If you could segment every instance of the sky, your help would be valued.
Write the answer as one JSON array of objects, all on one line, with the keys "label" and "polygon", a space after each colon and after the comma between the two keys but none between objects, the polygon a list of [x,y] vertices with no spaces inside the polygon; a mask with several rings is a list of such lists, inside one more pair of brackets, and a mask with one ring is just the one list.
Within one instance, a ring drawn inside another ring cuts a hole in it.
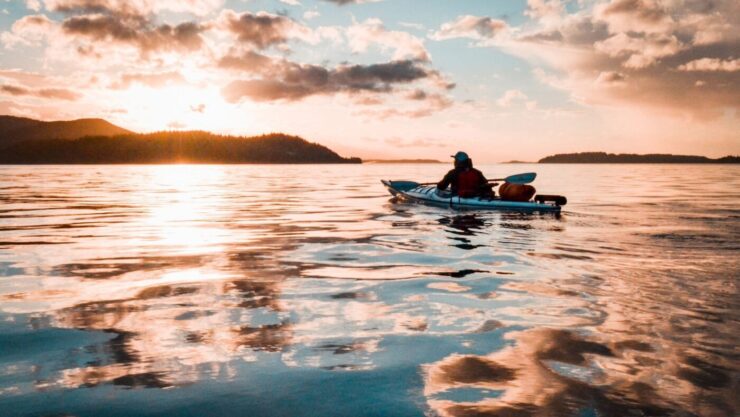
[{"label": "sky", "polygon": [[323,144],[346,156],[369,158],[427,158],[444,160],[457,150],[466,150],[477,162],[532,161],[554,153],[591,151],[696,154],[714,157],[740,153],[740,3],[736,0],[87,0],[0,0],[0,113],[54,121],[96,116],[137,132],[196,129],[243,136],[282,131]]}]

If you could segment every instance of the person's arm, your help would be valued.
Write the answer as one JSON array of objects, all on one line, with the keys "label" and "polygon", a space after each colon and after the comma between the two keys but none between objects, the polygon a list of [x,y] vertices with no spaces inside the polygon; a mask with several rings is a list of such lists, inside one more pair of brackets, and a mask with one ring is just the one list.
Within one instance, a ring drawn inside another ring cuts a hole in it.
[{"label": "person's arm", "polygon": [[488,187],[488,181],[481,171],[478,171],[479,177],[479,188],[484,189]]},{"label": "person's arm", "polygon": [[493,197],[495,193],[492,188],[498,184],[490,183],[482,173],[482,172],[478,171],[478,180],[479,182],[478,187],[479,191],[482,196]]},{"label": "person's arm", "polygon": [[437,185],[438,190],[444,190],[449,186],[450,186],[453,181],[454,170],[450,170],[444,177]]}]

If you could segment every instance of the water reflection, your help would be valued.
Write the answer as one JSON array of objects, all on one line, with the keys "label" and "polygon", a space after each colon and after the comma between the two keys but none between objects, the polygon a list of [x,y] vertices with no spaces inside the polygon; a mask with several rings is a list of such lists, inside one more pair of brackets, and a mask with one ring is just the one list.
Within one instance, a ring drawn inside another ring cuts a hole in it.
[{"label": "water reflection", "polygon": [[485,230],[485,222],[480,218],[474,214],[468,214],[466,215],[458,215],[450,217],[443,217],[438,220],[441,225],[448,225],[447,231],[449,235],[449,239],[453,241],[453,246],[465,250],[472,250],[486,245],[473,245],[471,238]]},{"label": "water reflection", "polygon": [[[566,416],[578,415],[586,409],[592,409],[605,416],[646,415],[673,415],[683,400],[689,400],[698,415],[728,415],[734,408],[733,400],[726,396],[706,392],[698,399],[696,386],[711,389],[725,387],[729,384],[728,369],[701,362],[668,357],[661,361],[676,361],[676,371],[661,375],[662,380],[671,380],[672,384],[665,384],[645,375],[645,365],[637,359],[656,350],[650,345],[636,340],[627,340],[602,344],[570,331],[555,329],[534,329],[508,334],[517,342],[514,346],[483,356],[454,354],[425,368],[425,391],[431,407],[441,416],[530,415]],[[454,401],[438,398],[467,387],[496,393],[488,398],[473,402]],[[709,380],[698,381],[687,374],[701,374]]]},{"label": "water reflection", "polygon": [[[0,182],[0,340],[22,340],[28,351],[13,347],[0,355],[0,405],[18,400],[33,414],[59,414],[54,401],[42,399],[41,391],[84,396],[106,387],[151,388],[154,396],[179,388],[209,404],[224,406],[228,400],[208,395],[208,381],[218,381],[237,397],[241,386],[270,377],[275,389],[261,394],[270,402],[307,393],[281,391],[280,386],[297,377],[307,386],[338,381],[335,395],[371,399],[388,414],[405,407],[398,415],[433,413],[446,416],[495,415],[730,415],[737,411],[738,366],[735,351],[740,342],[740,303],[735,290],[738,217],[733,198],[707,201],[698,196],[676,208],[676,195],[664,191],[674,181],[689,182],[698,175],[688,170],[661,184],[639,188],[650,203],[631,213],[611,184],[619,180],[627,190],[630,183],[616,167],[603,183],[589,184],[590,194],[566,189],[575,210],[558,217],[527,214],[458,212],[391,201],[375,182],[385,173],[378,167],[290,167],[276,172],[260,167],[80,167],[75,175],[59,175],[63,167],[7,168]],[[331,189],[318,188],[313,178],[323,175],[338,179]],[[419,167],[404,167],[409,178],[424,176]],[[363,414],[361,402],[345,414]],[[91,415],[82,402],[78,411],[70,414]],[[737,176],[723,179],[725,185],[739,182]],[[585,176],[575,170],[569,180]],[[589,201],[594,194],[608,200]]]}]

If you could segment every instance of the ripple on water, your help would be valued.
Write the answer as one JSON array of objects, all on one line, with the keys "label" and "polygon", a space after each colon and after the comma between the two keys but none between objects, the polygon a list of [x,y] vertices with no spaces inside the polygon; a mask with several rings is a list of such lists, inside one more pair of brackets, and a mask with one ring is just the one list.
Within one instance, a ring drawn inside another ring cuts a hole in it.
[{"label": "ripple on water", "polygon": [[[737,296],[739,214],[732,189],[740,189],[740,172],[736,167],[686,166],[593,167],[540,165],[521,169],[537,170],[540,190],[568,195],[570,203],[560,216],[518,213],[463,212],[398,202],[385,195],[377,179],[388,176],[388,166],[283,166],[73,167],[0,167],[0,363],[0,409],[17,411],[17,415],[95,415],[102,406],[124,415],[141,414],[141,395],[147,396],[148,415],[205,414],[218,410],[283,415],[361,415],[372,409],[376,415],[517,415],[576,416],[681,415],[724,416],[737,414],[740,302]],[[440,166],[396,166],[394,178],[433,179],[444,173]],[[504,167],[482,167],[490,175],[506,174]]]}]

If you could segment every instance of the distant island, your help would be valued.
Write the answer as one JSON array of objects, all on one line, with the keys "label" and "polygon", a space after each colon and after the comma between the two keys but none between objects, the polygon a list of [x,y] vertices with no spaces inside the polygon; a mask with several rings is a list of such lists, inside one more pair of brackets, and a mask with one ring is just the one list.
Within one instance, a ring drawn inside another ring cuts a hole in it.
[{"label": "distant island", "polygon": [[501,162],[503,164],[530,164],[534,162],[531,162],[517,160],[513,160],[509,161]]},{"label": "distant island", "polygon": [[740,156],[726,156],[721,158],[713,159],[704,156],[684,155],[660,154],[616,154],[601,152],[584,152],[580,153],[558,154],[539,159],[538,163],[562,163],[566,164],[591,163],[668,163],[689,164],[710,163],[733,164],[740,163]]},{"label": "distant island", "polygon": [[360,158],[344,158],[328,148],[319,144],[309,142],[300,137],[276,133],[252,137],[227,136],[201,131],[170,131],[147,134],[137,134],[100,119],[83,119],[71,121],[47,122],[9,116],[0,116],[0,164],[157,164],[180,163],[273,164],[344,163],[362,163]]},{"label": "distant island", "polygon": [[365,163],[389,164],[393,163],[394,164],[440,164],[444,162],[438,160],[430,159],[368,159],[363,161]]}]

